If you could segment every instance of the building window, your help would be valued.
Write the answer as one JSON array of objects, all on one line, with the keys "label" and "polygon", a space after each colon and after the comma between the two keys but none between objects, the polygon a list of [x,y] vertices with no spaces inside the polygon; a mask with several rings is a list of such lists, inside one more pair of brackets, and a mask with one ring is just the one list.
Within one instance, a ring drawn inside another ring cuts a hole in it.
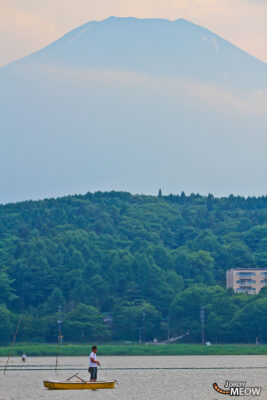
[{"label": "building window", "polygon": [[237,275],[243,278],[248,277],[256,276],[256,273],[252,272],[237,272]]}]

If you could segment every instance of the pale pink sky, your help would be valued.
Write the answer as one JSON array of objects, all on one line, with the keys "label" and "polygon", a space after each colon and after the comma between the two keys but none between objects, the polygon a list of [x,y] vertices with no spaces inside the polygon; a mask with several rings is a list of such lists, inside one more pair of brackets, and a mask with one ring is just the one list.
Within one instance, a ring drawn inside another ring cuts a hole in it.
[{"label": "pale pink sky", "polygon": [[110,16],[133,16],[143,18],[154,17],[171,19],[184,18],[201,25],[209,29],[267,63],[267,48],[266,44],[267,34],[267,0],[0,0],[0,66],[4,65],[37,50],[53,41],[70,30],[90,20],[100,20]]}]

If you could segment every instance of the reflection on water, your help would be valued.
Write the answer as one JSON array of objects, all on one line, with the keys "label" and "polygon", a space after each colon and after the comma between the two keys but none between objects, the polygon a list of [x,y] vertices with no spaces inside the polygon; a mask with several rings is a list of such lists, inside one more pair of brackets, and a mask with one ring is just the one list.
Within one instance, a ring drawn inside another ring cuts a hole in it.
[{"label": "reflection on water", "polygon": [[[83,391],[49,391],[43,387],[43,379],[60,380],[65,379],[79,371],[81,377],[88,378],[88,372],[83,369],[87,368],[88,357],[60,357],[59,362],[59,367],[69,367],[71,371],[26,371],[27,366],[40,365],[55,365],[55,358],[49,357],[37,357],[31,358],[29,354],[24,371],[7,371],[6,376],[0,371],[0,400],[31,400],[54,399],[59,400],[64,399],[81,400],[90,398],[100,400],[104,399],[139,400],[159,400],[165,398],[178,400],[204,400],[224,398],[223,395],[216,393],[212,387],[214,381],[222,388],[226,380],[241,381],[246,381],[248,386],[263,386],[263,391],[260,399],[267,400],[267,356],[189,356],[185,357],[179,356],[173,356],[117,357],[99,357],[104,369],[99,371],[99,380],[117,379],[119,384],[115,390]],[[186,368],[174,370],[159,369],[137,370],[109,370],[105,368]],[[9,366],[21,365],[21,358],[12,358]],[[0,367],[3,367],[5,359],[0,357]]]}]

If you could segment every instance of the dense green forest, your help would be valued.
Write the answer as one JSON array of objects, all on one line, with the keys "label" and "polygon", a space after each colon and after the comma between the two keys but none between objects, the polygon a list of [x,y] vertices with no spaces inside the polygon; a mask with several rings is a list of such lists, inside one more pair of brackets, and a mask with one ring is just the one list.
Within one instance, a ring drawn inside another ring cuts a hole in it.
[{"label": "dense green forest", "polygon": [[[62,318],[62,330],[64,342],[138,341],[141,335],[142,341],[166,339],[168,334],[174,337],[189,331],[184,340],[194,343],[201,342],[200,307],[205,307],[205,339],[215,343],[255,342],[257,336],[261,342],[267,341],[267,288],[262,289],[259,295],[234,294],[231,290],[225,290],[225,274],[227,269],[234,267],[267,267],[267,196],[256,198],[247,198],[231,196],[223,198],[193,194],[188,197],[184,194],[163,196],[160,190],[158,196],[132,195],[126,192],[90,193],[54,199],[0,205],[0,343],[11,342],[19,316],[23,317],[17,341],[57,342],[57,319]],[[59,305],[63,315],[58,314]]]}]

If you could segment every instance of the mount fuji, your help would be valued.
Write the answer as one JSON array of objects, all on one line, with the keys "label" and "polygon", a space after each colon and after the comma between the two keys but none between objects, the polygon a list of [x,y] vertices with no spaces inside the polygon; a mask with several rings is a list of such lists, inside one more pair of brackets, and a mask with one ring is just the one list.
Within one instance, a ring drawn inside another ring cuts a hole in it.
[{"label": "mount fuji", "polygon": [[160,186],[164,192],[211,192],[217,195],[237,194],[246,195],[264,194],[267,169],[266,153],[267,143],[267,65],[208,30],[182,19],[177,20],[122,18],[111,17],[102,21],[93,21],[75,29],[53,43],[37,52],[0,69],[0,202],[6,202],[57,196],[72,193],[100,190],[126,190],[132,192],[155,193]]}]

